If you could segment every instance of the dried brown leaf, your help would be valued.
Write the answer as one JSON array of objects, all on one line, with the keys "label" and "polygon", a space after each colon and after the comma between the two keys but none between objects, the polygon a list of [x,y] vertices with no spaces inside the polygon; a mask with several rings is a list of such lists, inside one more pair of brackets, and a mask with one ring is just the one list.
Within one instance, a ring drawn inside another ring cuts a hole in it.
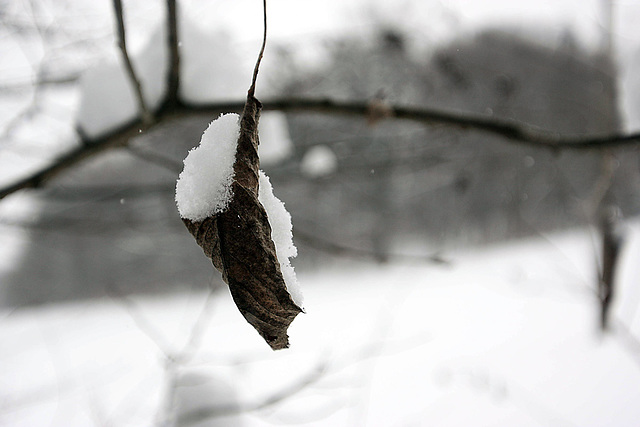
[{"label": "dried brown leaf", "polygon": [[240,312],[274,350],[288,347],[287,329],[296,316],[303,311],[293,301],[286,288],[271,236],[271,228],[264,208],[258,200],[258,172],[259,168],[258,147],[258,121],[262,104],[250,93],[247,99],[240,125],[240,133],[234,166],[233,196],[226,210],[200,221],[183,220],[188,229],[222,275]]}]

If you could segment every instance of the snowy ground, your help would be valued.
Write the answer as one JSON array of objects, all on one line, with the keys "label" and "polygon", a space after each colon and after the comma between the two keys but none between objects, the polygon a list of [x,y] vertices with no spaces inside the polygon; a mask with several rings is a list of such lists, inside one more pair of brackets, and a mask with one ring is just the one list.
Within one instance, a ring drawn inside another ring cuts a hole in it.
[{"label": "snowy ground", "polygon": [[[107,300],[0,313],[0,426],[133,426],[162,425],[175,406],[185,426],[204,413],[215,413],[219,417],[194,425],[255,426],[280,425],[383,426],[635,426],[640,424],[640,349],[622,332],[603,337],[597,331],[597,308],[591,292],[593,245],[587,233],[567,233],[487,249],[477,253],[453,255],[450,267],[354,264],[298,276],[304,289],[307,313],[296,318],[290,330],[291,349],[273,353],[234,307],[227,292],[210,297],[196,292],[159,298],[142,297]],[[640,298],[639,282],[640,226],[630,226],[615,317],[636,337],[640,336],[640,322],[634,312]],[[166,354],[183,357],[167,364]]]}]

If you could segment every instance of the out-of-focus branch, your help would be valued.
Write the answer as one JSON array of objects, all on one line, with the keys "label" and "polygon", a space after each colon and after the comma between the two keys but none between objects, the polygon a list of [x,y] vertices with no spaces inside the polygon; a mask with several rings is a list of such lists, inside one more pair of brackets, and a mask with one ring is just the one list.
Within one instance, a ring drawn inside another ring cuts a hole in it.
[{"label": "out-of-focus branch", "polygon": [[256,411],[275,405],[287,399],[320,380],[325,373],[326,367],[321,364],[304,376],[300,378],[294,383],[271,395],[263,399],[250,404],[240,405],[217,406],[208,407],[182,413],[178,417],[177,424],[181,426],[189,426],[199,423],[208,419]]},{"label": "out-of-focus branch", "polygon": [[[21,123],[34,116],[41,110],[40,102],[42,87],[41,83],[47,67],[46,60],[47,56],[46,53],[40,60],[35,72],[35,82],[32,82],[31,100],[21,111],[14,115],[12,119],[5,125],[4,129],[0,135],[0,140],[8,138]],[[47,41],[46,30],[38,18],[37,5],[30,1],[28,4],[30,8],[34,27],[36,29],[40,44],[44,53],[47,52]],[[30,56],[23,50],[24,56],[28,58]]]},{"label": "out-of-focus branch", "polygon": [[600,220],[600,231],[602,239],[602,269],[599,275],[598,286],[597,286],[600,305],[600,324],[602,331],[608,331],[611,305],[615,294],[615,287],[616,269],[623,242],[622,237],[617,233],[616,226],[617,215],[615,210],[611,209],[605,209]]},{"label": "out-of-focus branch", "polygon": [[120,290],[118,286],[114,284],[106,288],[107,295],[109,296],[126,310],[137,326],[157,347],[162,354],[167,358],[171,358],[172,354],[171,346],[160,331],[144,316],[136,303],[127,295]]},{"label": "out-of-focus branch", "polygon": [[[39,87],[55,86],[59,86],[67,84],[76,83],[79,78],[79,73],[74,73],[72,72],[68,74],[57,76],[50,76],[38,78],[37,77],[35,85]],[[32,78],[27,80],[22,80],[12,83],[0,83],[0,93],[11,93],[29,91],[33,90],[34,82]]]},{"label": "out-of-focus branch", "polygon": [[[615,134],[592,136],[564,136],[558,133],[513,120],[498,119],[475,114],[439,110],[420,107],[408,107],[388,105],[388,115],[392,118],[412,121],[429,125],[444,125],[465,130],[476,130],[502,137],[511,142],[557,150],[588,150],[640,144],[640,133],[626,134]],[[356,116],[368,118],[371,112],[371,105],[367,102],[339,101],[328,99],[306,99],[285,98],[262,102],[264,111],[278,111],[295,113],[310,112],[343,116]],[[229,111],[241,111],[243,103],[216,104],[186,105],[182,109],[192,112],[214,113],[225,107]]]},{"label": "out-of-focus branch", "polygon": [[188,340],[182,349],[176,353],[166,358],[165,371],[167,386],[163,404],[159,406],[159,410],[156,416],[159,425],[173,425],[174,414],[176,395],[178,384],[178,368],[190,359],[200,347],[202,336],[205,330],[205,327],[213,312],[214,290],[210,289],[200,315],[192,325]]},{"label": "out-of-focus branch", "polygon": [[[520,122],[494,119],[476,115],[448,112],[416,107],[390,106],[389,110],[394,118],[413,121],[430,125],[442,125],[469,130],[475,130],[503,137],[506,141],[557,150],[587,150],[640,145],[640,133],[593,136],[566,137],[554,132],[539,129]],[[216,115],[222,112],[241,111],[245,102],[233,102],[229,103],[215,103],[203,105],[187,105],[177,104],[172,108],[164,109],[156,114],[152,123],[147,123],[137,120],[121,128],[95,140],[90,141],[61,157],[49,166],[7,187],[0,189],[0,199],[18,190],[38,187],[61,172],[92,156],[112,147],[126,145],[131,138],[161,123],[200,114]],[[263,110],[297,113],[310,112],[343,116],[353,116],[367,118],[370,112],[369,104],[365,102],[343,102],[324,99],[277,99],[263,103]]]},{"label": "out-of-focus branch", "polygon": [[144,161],[155,164],[165,169],[177,174],[181,172],[183,166],[181,162],[175,160],[158,153],[153,152],[148,150],[142,150],[131,145],[127,145],[127,148],[131,154]]},{"label": "out-of-focus branch", "polygon": [[640,339],[632,333],[628,326],[619,318],[614,317],[611,320],[613,332],[620,338],[621,343],[628,352],[631,355],[640,369]]},{"label": "out-of-focus branch", "polygon": [[12,184],[0,189],[0,199],[20,190],[30,188],[38,188],[61,173],[77,165],[86,159],[91,158],[111,148],[127,145],[130,139],[137,135],[142,131],[151,127],[151,124],[145,125],[139,120],[92,141],[83,140],[79,146],[60,157],[54,161],[48,166],[43,168]]},{"label": "out-of-focus branch", "polygon": [[[342,245],[307,233],[296,228],[295,233],[295,239],[308,245],[313,248],[333,255],[348,256],[367,259],[376,259],[380,256],[375,251],[370,249],[358,248]],[[387,260],[393,262],[418,262],[422,263],[427,262],[443,265],[448,265],[451,263],[439,254],[423,255],[399,254],[389,252],[386,256]]]},{"label": "out-of-focus branch", "polygon": [[179,104],[180,67],[179,41],[178,38],[178,15],[176,0],[167,0],[167,38],[169,58],[169,68],[167,78],[167,89],[166,96],[163,107],[165,109],[172,109]]},{"label": "out-of-focus branch", "polygon": [[[289,385],[263,398],[246,404],[210,406],[179,414],[176,425],[185,426],[197,424],[210,419],[257,411],[274,406],[292,397],[332,374],[346,369],[364,361],[374,359],[388,355],[397,354],[412,350],[431,341],[432,336],[422,333],[400,340],[390,340],[376,336],[376,341],[370,342],[330,363],[326,361],[321,361],[305,375],[298,378]],[[252,363],[263,358],[258,359],[249,358],[240,361],[239,363]]]},{"label": "out-of-focus branch", "polygon": [[117,29],[118,45],[122,55],[129,78],[134,88],[139,109],[143,122],[147,123],[151,121],[152,117],[146,105],[142,89],[141,83],[136,73],[127,50],[125,28],[123,12],[123,8],[121,0],[113,0],[114,7],[117,24]]}]

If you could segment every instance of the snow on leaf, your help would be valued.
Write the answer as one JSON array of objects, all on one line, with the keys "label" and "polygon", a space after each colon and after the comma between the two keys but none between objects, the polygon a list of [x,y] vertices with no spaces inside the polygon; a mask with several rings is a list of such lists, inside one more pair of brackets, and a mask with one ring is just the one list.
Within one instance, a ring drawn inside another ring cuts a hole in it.
[{"label": "snow on leaf", "polygon": [[265,209],[272,230],[271,237],[275,245],[276,253],[287,289],[296,305],[302,308],[303,298],[297,279],[295,272],[290,263],[290,258],[297,257],[297,249],[293,242],[293,236],[291,218],[282,201],[275,196],[269,179],[263,171],[259,171],[259,200]]},{"label": "snow on leaf", "polygon": [[[240,130],[233,168],[233,179],[231,185],[231,199],[225,209],[197,221],[183,217],[183,222],[223,277],[240,312],[274,350],[288,347],[287,329],[296,316],[302,311],[292,298],[287,289],[272,237],[272,230],[267,213],[258,198],[259,188],[258,125],[261,103],[251,95],[247,99],[240,123]],[[209,168],[216,166],[210,163]]]},{"label": "snow on leaf", "polygon": [[235,114],[224,114],[212,122],[203,134],[199,146],[191,150],[184,160],[184,170],[180,173],[176,186],[176,203],[181,217],[197,221],[202,220],[224,210],[232,197],[231,188],[237,142],[240,130],[239,123],[239,116]]}]

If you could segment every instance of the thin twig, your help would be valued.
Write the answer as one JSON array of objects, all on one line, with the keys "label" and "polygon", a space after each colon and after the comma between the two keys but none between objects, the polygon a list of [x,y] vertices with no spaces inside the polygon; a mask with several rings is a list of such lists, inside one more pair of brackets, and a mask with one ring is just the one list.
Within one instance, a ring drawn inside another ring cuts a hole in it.
[{"label": "thin twig", "polygon": [[143,122],[147,123],[151,121],[152,117],[147,107],[145,102],[141,83],[136,73],[127,50],[123,8],[121,0],[113,0],[114,7],[117,24],[118,45],[121,52],[129,78],[134,88],[139,109]]},{"label": "thin twig", "polygon": [[187,342],[176,357],[179,361],[183,363],[193,356],[195,351],[200,347],[208,323],[213,313],[213,307],[216,294],[214,289],[210,288],[204,304],[198,317],[191,328]]},{"label": "thin twig", "polygon": [[130,297],[125,294],[115,285],[111,285],[106,288],[107,295],[115,301],[121,304],[121,306],[125,309],[141,331],[156,345],[159,350],[168,360],[172,360],[173,350],[163,335],[142,313],[138,306]]},{"label": "thin twig", "polygon": [[602,240],[601,261],[601,270],[598,275],[598,296],[600,303],[600,325],[603,332],[607,330],[609,325],[610,310],[615,295],[616,275],[619,262],[619,258],[623,244],[623,239],[617,232],[617,213],[615,209],[604,209],[603,207],[600,222],[600,231]]},{"label": "thin twig", "polygon": [[[554,150],[593,150],[640,145],[640,132],[629,134],[614,134],[599,136],[582,136],[564,137],[555,132],[538,129],[521,122],[511,121],[501,121],[480,116],[413,107],[389,106],[396,119],[410,120],[428,125],[443,125],[470,130],[477,130],[503,137],[506,141]],[[120,128],[94,140],[87,140],[80,146],[64,155],[50,165],[0,190],[0,199],[19,190],[27,188],[37,188],[54,177],[84,160],[110,148],[126,145],[131,138],[162,123],[204,113],[211,115],[232,111],[241,112],[245,102],[233,102],[198,105],[180,105],[175,108],[156,114],[154,122],[145,124],[140,120],[136,120]],[[263,110],[268,111],[297,112],[312,112],[342,116],[350,116],[369,117],[369,104],[365,102],[343,102],[325,99],[276,99],[263,104]]]},{"label": "thin twig", "polygon": [[262,44],[255,66],[252,79],[252,82],[248,92],[248,97],[253,97],[255,93],[256,82],[260,64],[265,50],[267,37],[267,19],[266,0],[263,0],[263,37]]},{"label": "thin twig", "polygon": [[182,163],[161,154],[147,150],[142,150],[132,145],[127,145],[126,147],[131,154],[140,159],[147,162],[155,164],[165,169],[177,174],[181,172],[183,168]]},{"label": "thin twig", "polygon": [[326,366],[321,364],[289,386],[263,399],[250,404],[243,405],[239,404],[237,405],[215,406],[198,409],[187,412],[181,413],[178,418],[178,425],[183,426],[193,425],[209,419],[234,415],[261,410],[279,403],[287,399],[317,382],[322,378],[326,370]]},{"label": "thin twig", "polygon": [[640,367],[640,339],[632,333],[628,326],[619,318],[614,318],[614,331],[619,338],[623,346],[626,350],[633,358],[635,363]]},{"label": "thin twig", "polygon": [[[432,340],[431,336],[425,336],[425,334],[419,334],[405,339],[391,341],[385,338],[367,343],[336,362],[330,364],[326,361],[318,362],[316,366],[304,375],[288,386],[252,403],[245,404],[212,406],[198,409],[180,414],[178,418],[178,425],[187,426],[199,423],[205,420],[263,410],[278,404],[292,397],[330,375],[335,374],[367,360],[403,353],[424,345]],[[256,360],[250,359],[240,363],[254,363]]]},{"label": "thin twig", "polygon": [[165,365],[165,376],[167,384],[166,389],[166,394],[164,398],[165,403],[159,406],[159,411],[156,417],[158,425],[172,425],[175,417],[175,408],[179,378],[179,368],[189,361],[199,349],[206,325],[212,314],[212,310],[215,294],[213,289],[210,289],[204,305],[200,314],[192,326],[188,339],[183,348],[170,358],[167,358]]},{"label": "thin twig", "polygon": [[[20,124],[38,113],[41,108],[40,103],[42,88],[41,82],[48,64],[46,62],[47,42],[46,31],[39,19],[37,18],[36,5],[32,0],[28,4],[30,8],[32,20],[38,36],[39,42],[45,55],[40,60],[35,73],[35,82],[32,82],[31,100],[22,110],[13,116],[5,126],[0,136],[0,140],[8,139]],[[26,53],[24,57],[29,57]]]},{"label": "thin twig", "polygon": [[[374,250],[361,248],[357,248],[343,245],[303,232],[296,228],[295,233],[296,240],[300,241],[318,250],[335,255],[346,255],[354,257],[369,259],[376,259],[380,256]],[[397,262],[428,262],[443,265],[450,265],[450,261],[444,258],[440,254],[420,255],[390,253],[386,255],[388,261]]]},{"label": "thin twig", "polygon": [[[41,87],[50,86],[60,86],[73,83],[77,83],[80,77],[80,73],[69,72],[69,74],[62,74],[58,76],[42,76],[42,78],[36,80],[36,85]],[[16,83],[6,83],[0,84],[0,93],[13,93],[18,92],[31,91],[34,85],[33,79],[29,78],[28,80],[15,82]]]}]

